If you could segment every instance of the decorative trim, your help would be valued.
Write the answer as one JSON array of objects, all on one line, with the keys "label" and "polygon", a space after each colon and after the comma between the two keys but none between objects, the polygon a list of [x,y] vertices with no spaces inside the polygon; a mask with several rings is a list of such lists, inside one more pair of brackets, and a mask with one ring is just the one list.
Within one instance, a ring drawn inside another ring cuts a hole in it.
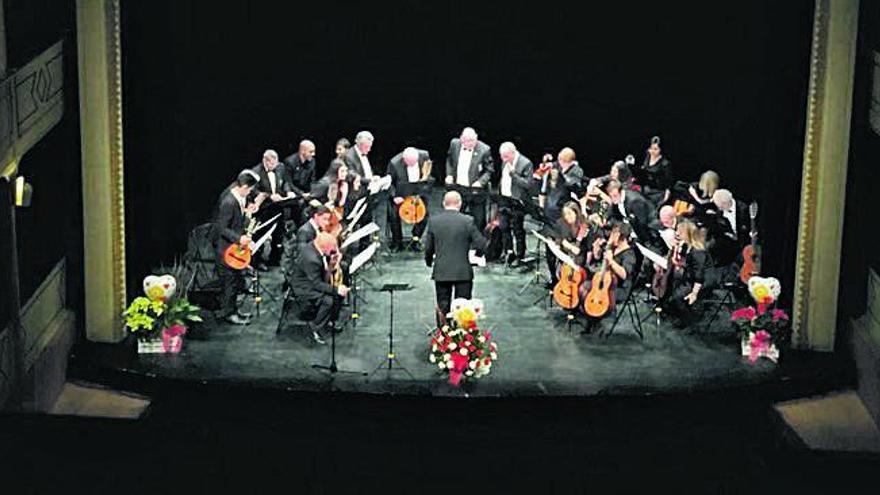
[{"label": "decorative trim", "polygon": [[800,203],[800,217],[793,302],[792,342],[795,346],[802,347],[808,345],[806,333],[802,331],[806,324],[806,313],[809,306],[809,290],[814,260],[814,244],[817,200],[818,157],[819,136],[822,125],[822,116],[821,109],[825,93],[825,57],[827,50],[829,0],[816,0],[815,5],[811,52],[802,179],[802,189]]},{"label": "decorative trim", "polygon": [[124,187],[123,135],[122,108],[122,66],[120,0],[106,0],[107,36],[108,71],[109,128],[111,189],[111,206],[113,269],[113,293],[116,298],[114,308],[116,314],[121,315],[126,306],[126,277]]}]

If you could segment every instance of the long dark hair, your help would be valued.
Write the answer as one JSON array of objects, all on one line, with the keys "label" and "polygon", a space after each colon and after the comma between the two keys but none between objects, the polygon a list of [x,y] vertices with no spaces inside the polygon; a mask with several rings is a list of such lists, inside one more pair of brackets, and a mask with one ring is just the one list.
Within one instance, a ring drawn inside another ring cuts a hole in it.
[{"label": "long dark hair", "polygon": [[347,166],[343,160],[339,159],[333,159],[330,163],[324,177],[328,179],[331,183],[335,183],[337,181],[338,171],[340,167]]}]

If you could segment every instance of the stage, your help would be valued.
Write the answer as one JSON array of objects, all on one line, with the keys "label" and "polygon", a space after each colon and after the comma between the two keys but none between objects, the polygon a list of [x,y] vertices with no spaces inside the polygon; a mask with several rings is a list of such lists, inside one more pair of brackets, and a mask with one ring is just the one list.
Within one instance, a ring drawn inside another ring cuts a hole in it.
[{"label": "stage", "polygon": [[[765,384],[779,379],[777,365],[765,359],[752,363],[740,355],[740,343],[729,321],[729,309],[722,307],[712,325],[706,325],[716,307],[709,305],[700,324],[682,331],[656,318],[641,291],[634,296],[645,339],[641,340],[627,311],[609,338],[582,334],[579,322],[568,326],[565,312],[550,302],[542,283],[528,283],[535,278],[531,268],[511,268],[497,262],[476,268],[474,294],[485,301],[486,315],[479,325],[491,331],[499,347],[499,361],[488,376],[458,388],[448,385],[428,359],[429,339],[426,335],[433,324],[434,288],[421,252],[382,253],[358,275],[360,318],[337,336],[337,363],[340,370],[355,372],[330,374],[311,365],[330,363],[330,337],[325,346],[314,343],[304,327],[284,325],[276,336],[281,308],[282,276],[278,267],[260,275],[267,292],[256,317],[252,296],[243,296],[243,308],[255,314],[248,326],[235,326],[213,320],[209,314],[203,325],[191,331],[180,355],[136,354],[133,341],[117,347],[110,366],[138,376],[306,391],[360,392],[465,397],[510,397],[680,394]],[[375,290],[386,283],[409,283],[413,290],[394,294],[394,347],[398,361],[407,371],[387,369],[390,294]],[[528,243],[531,251],[538,240],[530,236]],[[346,307],[341,318],[347,318],[352,308]],[[604,328],[609,329],[612,321],[605,319]],[[543,259],[539,271],[546,272]]]}]

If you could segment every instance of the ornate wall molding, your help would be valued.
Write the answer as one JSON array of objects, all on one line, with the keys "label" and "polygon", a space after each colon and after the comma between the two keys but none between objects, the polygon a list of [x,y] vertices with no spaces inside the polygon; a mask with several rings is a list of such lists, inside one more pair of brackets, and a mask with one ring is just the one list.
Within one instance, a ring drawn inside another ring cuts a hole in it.
[{"label": "ornate wall molding", "polygon": [[113,239],[113,290],[116,306],[119,310],[119,315],[126,307],[126,280],[124,186],[123,133],[122,106],[122,66],[120,0],[106,0],[108,27],[107,36],[109,106],[110,122],[109,128],[110,152],[110,170],[112,186],[110,192],[112,212],[111,216]]}]

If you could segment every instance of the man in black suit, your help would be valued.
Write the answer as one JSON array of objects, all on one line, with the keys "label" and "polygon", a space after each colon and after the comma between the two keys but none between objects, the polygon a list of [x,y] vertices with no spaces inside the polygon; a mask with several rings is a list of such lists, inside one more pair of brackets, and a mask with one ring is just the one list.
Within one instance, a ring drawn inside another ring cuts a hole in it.
[{"label": "man in black suit", "polygon": [[[297,195],[292,191],[286,175],[279,166],[278,155],[274,150],[269,149],[264,152],[261,163],[251,169],[258,175],[259,179],[251,194],[255,197],[254,201],[260,209],[260,220],[266,220],[278,213],[285,214],[276,222],[277,227],[273,233],[269,246],[267,263],[271,265],[278,265],[283,252],[283,241],[285,234],[285,225],[284,216],[289,216],[288,207],[274,206],[286,200],[293,199]],[[254,263],[258,269],[265,270],[262,258],[259,263]]]},{"label": "man in black suit", "polygon": [[316,235],[314,240],[304,246],[292,268],[290,276],[290,285],[297,302],[300,318],[307,320],[315,343],[324,344],[323,335],[326,330],[333,331],[333,326],[338,317],[341,304],[349,289],[343,285],[335,286],[330,283],[331,273],[330,263],[338,262],[340,256],[336,240],[332,235],[323,232]]},{"label": "man in black suit", "polygon": [[630,224],[637,238],[645,242],[652,238],[652,233],[648,230],[657,225],[654,216],[654,207],[639,192],[625,189],[618,180],[610,180],[606,187],[606,192],[611,201],[611,206],[608,212],[608,219],[626,222]]},{"label": "man in black suit", "polygon": [[[505,142],[499,147],[499,152],[502,163],[498,186],[500,196],[509,197],[524,202],[531,201],[530,197],[533,181],[532,175],[534,166],[530,160],[519,153],[514,144],[510,142]],[[502,246],[503,252],[507,254],[507,262],[515,264],[524,257],[526,245],[524,223],[524,212],[514,208],[501,207],[500,212],[501,218]]]},{"label": "man in black suit", "polygon": [[539,196],[539,205],[551,220],[557,220],[561,213],[562,205],[573,200],[572,193],[578,196],[582,194],[584,187],[583,181],[584,173],[576,160],[575,151],[569,147],[565,147],[557,154],[557,161],[551,164],[551,170],[543,176]]},{"label": "man in black suit", "polygon": [[718,189],[713,193],[712,202],[706,212],[703,219],[710,241],[709,251],[712,255],[716,266],[727,266],[736,262],[742,248],[751,241],[750,233],[750,220],[748,207],[744,202],[736,201],[730,191],[726,189]]},{"label": "man in black suit", "polygon": [[[429,177],[422,177],[422,169],[430,159],[428,151],[417,149],[413,147],[408,147],[402,152],[392,158],[388,165],[388,169],[392,182],[390,193],[394,207],[390,212],[389,219],[391,225],[392,237],[391,250],[398,250],[402,248],[402,230],[401,219],[396,209],[403,203],[405,196],[416,195],[417,191],[409,185],[425,184]],[[418,250],[419,240],[424,232],[429,219],[427,208],[428,198],[423,195],[419,195],[426,206],[426,213],[424,219],[412,227],[413,249]]]},{"label": "man in black suit", "polygon": [[258,209],[254,203],[248,203],[247,199],[259,178],[253,171],[246,169],[239,174],[235,182],[220,195],[214,217],[214,237],[216,252],[216,261],[222,289],[221,293],[219,317],[233,324],[245,324],[249,315],[239,312],[237,306],[237,295],[245,290],[243,273],[226,265],[223,258],[224,253],[231,244],[238,243],[245,246],[251,243],[250,237],[245,234],[246,228],[246,212],[252,214]]},{"label": "man in black suit", "polygon": [[432,275],[435,284],[438,318],[438,326],[441,322],[440,315],[444,316],[449,312],[454,290],[455,297],[468,299],[472,298],[473,272],[469,259],[469,251],[472,247],[479,253],[486,249],[487,241],[476,228],[471,217],[460,213],[462,203],[461,196],[455,191],[450,191],[445,194],[443,201],[444,210],[436,214],[430,219],[425,238],[425,258],[428,268],[433,266]]},{"label": "man in black suit", "polygon": [[[456,184],[460,186],[486,189],[489,185],[493,172],[493,160],[489,146],[479,140],[476,132],[473,128],[467,127],[462,131],[460,138],[452,138],[446,160],[446,176],[445,180],[447,184]],[[467,198],[465,206],[468,212],[474,219],[476,227],[482,232],[486,224],[486,194],[472,194]]]},{"label": "man in black suit", "polygon": [[[284,159],[283,175],[290,190],[294,192],[297,196],[305,200],[309,200],[312,183],[315,181],[316,167],[314,156],[315,156],[315,146],[310,140],[302,140],[299,145],[298,152],[289,156]],[[305,221],[304,214],[304,205],[300,202],[296,202],[292,208],[291,216],[298,227]]]},{"label": "man in black suit", "polygon": [[[369,156],[374,140],[372,133],[364,130],[357,133],[354,146],[349,149],[344,156],[344,160],[349,170],[360,182],[361,190],[369,196],[368,202],[370,206],[359,222],[360,225],[365,225],[373,221],[379,228],[378,234],[380,238],[385,237],[389,212],[387,191],[369,195],[368,185],[380,179],[378,171],[373,169]],[[364,238],[361,243],[361,247],[365,248],[370,242],[370,238]]]}]

